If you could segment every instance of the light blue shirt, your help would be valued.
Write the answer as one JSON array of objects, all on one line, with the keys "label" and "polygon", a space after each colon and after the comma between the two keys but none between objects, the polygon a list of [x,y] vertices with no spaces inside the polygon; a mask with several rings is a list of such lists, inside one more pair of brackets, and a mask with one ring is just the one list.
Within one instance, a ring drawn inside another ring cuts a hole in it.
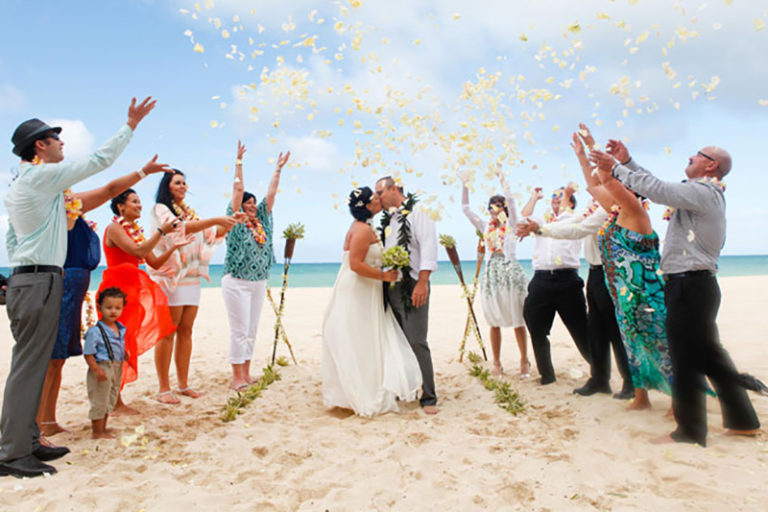
[{"label": "light blue shirt", "polygon": [[120,323],[116,322],[120,335],[118,336],[113,329],[98,321],[97,324],[90,328],[86,333],[84,338],[83,355],[93,355],[97,362],[110,361],[109,354],[99,327],[99,324],[104,329],[111,346],[114,356],[114,361],[123,361],[125,353],[124,348],[125,342],[124,342],[126,327]]},{"label": "light blue shirt", "polygon": [[11,267],[26,265],[50,265],[63,266],[66,259],[67,239],[67,222],[63,190],[109,167],[123,151],[132,138],[133,131],[125,124],[117,133],[86,159],[76,162],[34,165],[25,161],[20,165],[18,177],[13,181],[5,198],[5,204],[9,217],[9,225],[6,237],[6,245]]}]

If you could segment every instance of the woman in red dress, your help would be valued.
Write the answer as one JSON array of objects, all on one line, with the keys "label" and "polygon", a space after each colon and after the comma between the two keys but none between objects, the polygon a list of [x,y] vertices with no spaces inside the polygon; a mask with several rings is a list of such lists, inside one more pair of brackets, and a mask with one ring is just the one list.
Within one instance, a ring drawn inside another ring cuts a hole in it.
[{"label": "woman in red dress", "polygon": [[[142,209],[140,200],[134,189],[129,189],[112,199],[111,208],[116,216],[104,232],[103,245],[108,267],[103,273],[99,291],[109,287],[119,287],[126,295],[125,307],[119,321],[126,326],[125,344],[126,358],[123,367],[122,386],[137,379],[138,365],[138,356],[150,349],[162,338],[174,332],[176,328],[172,320],[164,291],[138,266],[145,262],[153,268],[161,267],[175,250],[190,242],[186,239],[174,244],[158,257],[151,251],[163,237],[177,229],[179,220],[172,220],[162,225],[150,237],[145,238],[143,230],[138,224]],[[126,407],[119,396],[117,407]]]}]

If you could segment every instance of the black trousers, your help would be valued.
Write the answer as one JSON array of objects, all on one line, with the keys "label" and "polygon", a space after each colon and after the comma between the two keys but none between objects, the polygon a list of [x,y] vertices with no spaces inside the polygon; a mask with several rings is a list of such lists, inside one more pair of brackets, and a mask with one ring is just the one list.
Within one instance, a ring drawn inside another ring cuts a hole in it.
[{"label": "black trousers", "polygon": [[667,331],[674,378],[672,389],[673,405],[677,428],[671,435],[677,441],[697,443],[705,447],[707,430],[706,414],[705,377],[709,379],[717,394],[721,406],[724,428],[747,430],[759,428],[760,423],[729,355],[720,342],[716,321],[721,298],[721,293],[715,277],[705,273],[669,278],[665,287],[665,301],[667,308]]},{"label": "black trousers", "polygon": [[603,266],[592,266],[589,273],[586,296],[588,309],[588,334],[591,357],[591,375],[589,384],[600,387],[609,386],[611,368],[610,355],[612,346],[618,370],[623,380],[623,389],[629,389],[633,388],[626,352],[617,322],[614,305],[605,281]]},{"label": "black trousers", "polygon": [[587,331],[586,303],[583,291],[584,284],[575,269],[571,271],[556,271],[552,273],[545,271],[536,271],[528,287],[528,294],[524,303],[524,316],[531,338],[535,357],[542,384],[548,384],[556,380],[554,369],[552,364],[550,342],[548,337],[554,320],[555,312],[559,315],[568,330],[578,349],[586,361],[591,361]]}]

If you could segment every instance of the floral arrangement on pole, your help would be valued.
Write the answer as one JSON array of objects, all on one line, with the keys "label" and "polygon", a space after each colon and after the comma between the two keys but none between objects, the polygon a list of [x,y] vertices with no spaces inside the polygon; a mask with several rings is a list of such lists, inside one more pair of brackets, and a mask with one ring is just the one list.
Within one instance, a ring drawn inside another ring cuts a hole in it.
[{"label": "floral arrangement on pole", "polygon": [[[383,267],[399,270],[410,266],[410,260],[408,252],[400,245],[396,245],[388,248],[382,253],[382,259]],[[394,287],[395,282],[390,282],[390,288]]]},{"label": "floral arrangement on pole", "polygon": [[[477,253],[476,258],[477,259],[475,272],[473,280],[472,292],[469,294],[470,302],[474,305],[474,300],[476,295],[479,281],[479,276],[482,266],[486,249],[484,235],[480,230],[476,230],[476,234],[478,237]],[[473,325],[475,325],[470,311],[468,311],[465,324],[465,328],[460,348],[459,362],[463,361],[465,343],[470,334]]]},{"label": "floral arrangement on pole", "polygon": [[[487,361],[487,357],[478,325],[471,298],[464,280],[455,240],[451,235],[439,235],[439,243],[444,246],[451,262],[459,278],[460,283],[467,301],[470,316],[474,327],[473,331],[475,336],[482,351],[484,359]],[[463,354],[466,336],[462,341],[460,348],[460,354]]]},{"label": "floral arrangement on pole", "polygon": [[[304,238],[305,232],[305,228],[302,223],[289,224],[283,232],[283,237],[286,240],[284,252],[284,271],[282,276],[283,280],[281,291],[280,301],[275,326],[275,332],[271,364],[275,364],[277,346],[282,330],[282,317],[284,310],[284,303],[285,291],[287,287],[287,278],[291,260],[295,249],[296,240]],[[283,336],[283,340],[288,347],[292,358],[295,364],[297,364],[292,348],[286,336]]]}]

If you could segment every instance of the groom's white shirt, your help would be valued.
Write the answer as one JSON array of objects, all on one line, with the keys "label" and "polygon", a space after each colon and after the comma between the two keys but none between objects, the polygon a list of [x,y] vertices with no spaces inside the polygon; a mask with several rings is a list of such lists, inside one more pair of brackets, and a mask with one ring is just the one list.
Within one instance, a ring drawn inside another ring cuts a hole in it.
[{"label": "groom's white shirt", "polygon": [[[437,240],[435,223],[417,204],[412,212],[407,216],[411,230],[411,239],[409,245],[411,276],[414,280],[418,280],[420,271],[428,270],[433,272],[437,270]],[[391,231],[385,236],[384,245],[385,249],[397,245],[398,236],[402,222],[402,217],[399,212],[393,215],[390,222]]]}]

